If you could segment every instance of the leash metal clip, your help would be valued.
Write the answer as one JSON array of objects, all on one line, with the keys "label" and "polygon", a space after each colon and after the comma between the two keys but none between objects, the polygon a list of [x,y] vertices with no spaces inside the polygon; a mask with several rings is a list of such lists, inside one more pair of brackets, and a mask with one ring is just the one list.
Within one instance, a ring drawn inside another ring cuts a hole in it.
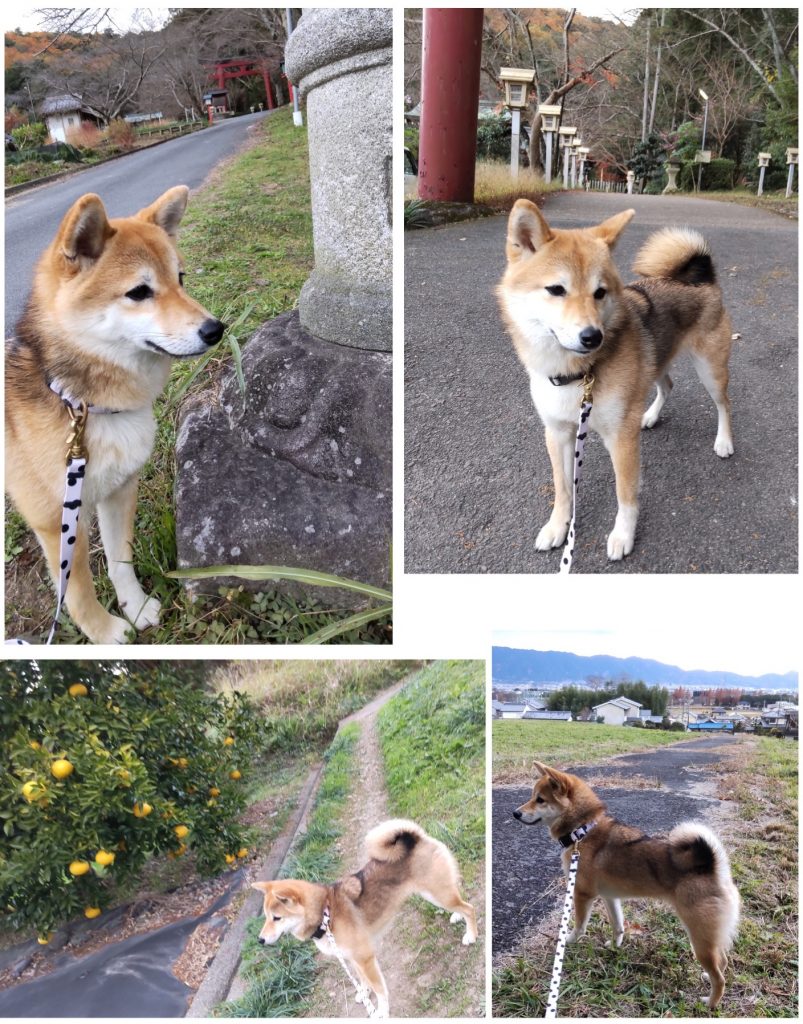
[{"label": "leash metal clip", "polygon": [[77,407],[65,402],[65,406],[70,420],[70,431],[67,438],[68,450],[66,460],[68,466],[73,459],[81,458],[87,460],[87,453],[84,443],[84,435],[88,414],[87,404],[82,401]]},{"label": "leash metal clip", "polygon": [[594,375],[590,373],[586,373],[582,381],[583,391],[581,405],[583,404],[590,403],[592,399],[592,391],[595,383],[595,379]]}]

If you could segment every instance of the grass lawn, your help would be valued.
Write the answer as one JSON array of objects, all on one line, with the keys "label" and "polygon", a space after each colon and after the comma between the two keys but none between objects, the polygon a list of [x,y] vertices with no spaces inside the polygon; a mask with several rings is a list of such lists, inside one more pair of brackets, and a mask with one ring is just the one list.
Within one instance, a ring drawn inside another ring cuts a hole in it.
[{"label": "grass lawn", "polygon": [[567,770],[580,765],[593,763],[602,758],[641,751],[690,739],[690,734],[585,723],[513,720],[496,720],[492,726],[492,773],[494,783],[532,783],[532,761],[537,760],[555,767]]},{"label": "grass lawn", "polygon": [[[790,219],[798,219],[798,196],[795,192],[787,199],[784,191],[765,193],[759,198],[754,192],[743,189],[735,189],[731,191],[713,192],[702,192],[693,194],[695,198],[708,199],[761,208],[784,216]],[[692,193],[677,193],[682,196],[691,197]]]},{"label": "grass lawn", "polygon": [[[798,961],[797,878],[797,743],[766,738],[737,737],[740,757],[729,760],[717,780],[719,797],[735,802],[734,816],[718,827],[729,850],[734,880],[743,900],[740,928],[726,971],[726,992],[717,1015],[730,1018],[797,1017],[797,965]],[[624,913],[632,931],[619,951],[604,948],[610,929],[602,913],[593,913],[587,939],[567,948],[559,1011],[561,1016],[624,1018],[653,1017],[711,1017],[699,999],[707,990],[701,981],[687,938],[674,913],[655,901],[626,901]],[[554,955],[554,942],[544,936],[552,931],[550,925],[517,956],[506,957],[494,974],[494,1013],[500,1016],[543,1017],[544,999]],[[595,746],[593,760],[604,755]]]},{"label": "grass lawn", "polygon": [[[300,942],[291,936],[285,936],[268,951],[257,943],[262,924],[261,916],[249,923],[246,940],[243,947],[241,973],[249,988],[239,1000],[217,1007],[217,1015],[229,1017],[292,1017],[302,1015],[315,980],[316,947],[310,942]],[[355,770],[355,752],[360,730],[357,724],[344,727],[329,749],[313,811],[305,830],[294,845],[282,870],[282,876],[313,880],[336,876],[340,868],[335,840],[345,831],[346,823],[343,819]]]},{"label": "grass lawn", "polygon": [[[137,510],[134,562],[145,590],[160,599],[163,609],[161,624],[140,635],[139,643],[165,644],[188,643],[298,643],[320,629],[348,619],[354,612],[304,598],[295,599],[268,588],[256,595],[237,587],[220,588],[217,594],[191,600],[183,586],[165,575],[176,567],[176,533],[173,500],[176,425],[179,403],[185,394],[204,387],[238,362],[240,348],[260,323],[293,308],[313,261],[308,157],[305,132],[293,126],[291,110],[283,109],[262,121],[244,150],[218,168],[200,193],[192,196],[179,238],[189,293],[230,326],[219,349],[198,361],[175,363],[166,392],[157,404],[157,436],[152,459],[144,466]],[[55,599],[36,541],[13,510],[8,514],[5,543],[7,636],[47,633]],[[362,628],[352,628],[336,636],[336,643],[389,643],[389,620],[385,618]],[[117,604],[96,535],[92,553],[99,600],[114,612]],[[59,643],[87,642],[64,613]]]}]

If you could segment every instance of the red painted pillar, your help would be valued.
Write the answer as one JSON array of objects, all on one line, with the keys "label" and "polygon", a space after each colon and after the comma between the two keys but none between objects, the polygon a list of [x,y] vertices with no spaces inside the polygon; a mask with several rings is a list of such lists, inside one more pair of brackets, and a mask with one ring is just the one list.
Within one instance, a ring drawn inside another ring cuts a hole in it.
[{"label": "red painted pillar", "polygon": [[423,199],[462,202],[473,202],[476,152],[476,136],[482,43],[483,9],[435,9],[424,9],[423,36],[423,62],[418,184],[418,196]]},{"label": "red painted pillar", "polygon": [[222,90],[225,88],[225,74],[224,70],[222,66],[218,65],[216,68],[215,76],[217,81],[218,88]]},{"label": "red painted pillar", "polygon": [[269,72],[263,67],[261,70],[266,93],[267,106],[269,110],[273,110],[275,106],[271,81],[270,79]]}]

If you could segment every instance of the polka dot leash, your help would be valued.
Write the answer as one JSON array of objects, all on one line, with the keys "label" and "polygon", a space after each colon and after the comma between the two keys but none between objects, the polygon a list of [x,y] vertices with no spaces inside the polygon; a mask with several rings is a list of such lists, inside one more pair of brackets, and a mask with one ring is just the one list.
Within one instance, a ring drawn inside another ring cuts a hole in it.
[{"label": "polka dot leash", "polygon": [[[74,404],[63,398],[70,420],[71,427],[67,441],[69,445],[66,464],[65,488],[62,511],[57,598],[57,603],[53,621],[46,643],[51,644],[58,628],[58,621],[65,598],[72,567],[77,536],[77,530],[82,500],[82,492],[87,460],[87,454],[84,444],[84,434],[88,412],[87,406],[81,402]],[[27,641],[16,639],[5,642],[16,645],[27,645]]]},{"label": "polka dot leash", "polygon": [[572,854],[569,869],[567,888],[560,925],[558,941],[555,954],[546,1008],[544,1015],[545,1019],[554,1019],[557,1015],[557,1007],[564,957],[569,931],[569,925],[572,909],[574,892],[579,861],[579,853],[576,848]]},{"label": "polka dot leash", "polygon": [[575,542],[575,529],[577,509],[577,498],[584,456],[585,443],[588,435],[588,421],[590,417],[592,406],[592,391],[595,380],[594,375],[586,374],[583,378],[583,392],[576,436],[573,470],[572,503],[572,512],[567,539],[561,558],[559,574],[568,574],[572,568]]}]

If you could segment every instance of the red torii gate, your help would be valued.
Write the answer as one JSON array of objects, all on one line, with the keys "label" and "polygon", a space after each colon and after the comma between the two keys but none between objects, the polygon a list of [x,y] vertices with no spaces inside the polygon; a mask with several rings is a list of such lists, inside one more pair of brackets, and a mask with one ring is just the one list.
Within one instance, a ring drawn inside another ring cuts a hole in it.
[{"label": "red torii gate", "polygon": [[273,110],[276,105],[267,63],[263,58],[253,58],[242,57],[217,61],[211,66],[210,77],[215,79],[220,89],[224,89],[226,80],[257,75],[261,75],[265,87],[268,109]]}]

